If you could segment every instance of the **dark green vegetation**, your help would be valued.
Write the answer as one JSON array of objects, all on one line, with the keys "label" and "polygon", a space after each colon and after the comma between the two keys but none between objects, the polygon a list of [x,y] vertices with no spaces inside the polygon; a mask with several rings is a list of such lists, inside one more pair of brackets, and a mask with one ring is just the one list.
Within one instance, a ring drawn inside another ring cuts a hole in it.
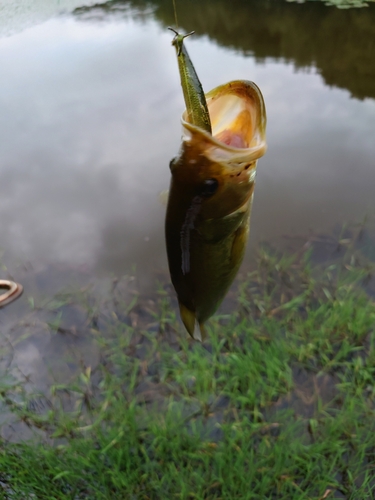
[{"label": "dark green vegetation", "polygon": [[327,6],[334,6],[340,9],[359,8],[368,7],[370,3],[374,1],[375,0],[288,0],[286,1],[292,2],[305,3],[303,2],[310,1],[322,1]]},{"label": "dark green vegetation", "polygon": [[[283,0],[176,0],[180,28],[186,32],[195,31],[196,35],[207,36],[220,45],[231,48],[256,57],[260,61],[271,58],[292,62],[296,68],[316,67],[327,84],[346,89],[356,98],[375,97],[375,67],[374,63],[375,43],[375,6],[372,2],[368,8],[339,10],[332,7],[326,7],[322,1],[308,1],[304,3],[287,2]],[[154,17],[165,27],[174,25],[173,0],[114,0],[101,5],[76,9],[75,14],[82,19],[113,15],[117,16],[128,15],[127,7],[132,7]],[[331,3],[342,3],[342,0],[332,0]],[[150,14],[150,5],[153,9]]]},{"label": "dark green vegetation", "polygon": [[[73,303],[86,311],[92,338],[100,347],[100,361],[95,368],[82,364],[79,375],[67,383],[52,386],[46,395],[37,395],[3,379],[1,385],[3,409],[11,412],[23,425],[35,430],[36,444],[2,442],[0,450],[0,497],[15,499],[113,499],[278,499],[282,500],[340,498],[361,500],[372,497],[375,486],[375,295],[374,269],[364,253],[371,257],[373,246],[359,252],[348,237],[311,241],[309,255],[302,251],[294,257],[283,257],[264,250],[260,252],[256,271],[241,279],[226,306],[233,313],[214,317],[208,326],[209,340],[203,345],[188,339],[177,319],[176,302],[170,286],[160,286],[155,298],[129,298],[120,280],[105,301],[96,301],[85,291],[61,295],[43,306],[55,312],[56,321],[48,323],[54,336],[68,335],[60,323],[63,304]],[[324,267],[314,264],[323,256],[326,261]],[[327,263],[327,255],[342,257]]]}]

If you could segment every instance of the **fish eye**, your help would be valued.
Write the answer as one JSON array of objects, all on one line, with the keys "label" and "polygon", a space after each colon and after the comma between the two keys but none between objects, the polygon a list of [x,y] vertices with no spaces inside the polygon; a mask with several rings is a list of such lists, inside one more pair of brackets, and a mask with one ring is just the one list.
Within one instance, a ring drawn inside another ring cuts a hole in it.
[{"label": "fish eye", "polygon": [[218,188],[219,182],[215,179],[208,179],[203,182],[201,189],[200,195],[206,198],[210,197],[215,194]]}]

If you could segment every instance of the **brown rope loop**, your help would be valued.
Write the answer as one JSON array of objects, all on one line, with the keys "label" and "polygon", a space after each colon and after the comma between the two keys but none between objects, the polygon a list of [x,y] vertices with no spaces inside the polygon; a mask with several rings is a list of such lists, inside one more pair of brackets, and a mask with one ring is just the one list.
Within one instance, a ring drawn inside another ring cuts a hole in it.
[{"label": "brown rope loop", "polygon": [[6,291],[0,295],[0,308],[8,304],[19,297],[23,292],[23,286],[19,284],[12,281],[6,280],[0,280],[0,290],[5,289]]}]

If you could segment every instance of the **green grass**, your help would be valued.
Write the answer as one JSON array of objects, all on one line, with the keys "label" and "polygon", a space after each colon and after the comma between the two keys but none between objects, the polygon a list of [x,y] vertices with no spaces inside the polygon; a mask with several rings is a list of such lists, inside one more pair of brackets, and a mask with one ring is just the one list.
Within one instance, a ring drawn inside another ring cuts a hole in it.
[{"label": "green grass", "polygon": [[[208,325],[209,339],[202,345],[188,339],[177,318],[175,298],[169,286],[159,286],[156,299],[125,300],[119,285],[105,303],[95,303],[87,292],[55,298],[50,307],[59,319],[61,305],[70,300],[89,311],[91,334],[100,347],[101,361],[95,369],[83,365],[78,376],[65,385],[53,385],[48,395],[33,394],[18,384],[0,386],[3,405],[17,420],[36,432],[32,443],[12,443],[3,441],[0,450],[0,498],[19,499],[229,499],[290,500],[340,498],[361,500],[373,498],[375,487],[375,303],[364,291],[372,276],[372,266],[352,254],[324,269],[310,266],[308,256],[300,258],[280,257],[262,251],[256,272],[241,279],[237,291],[230,296],[232,314],[217,315]],[[50,328],[59,329],[52,320]]]}]

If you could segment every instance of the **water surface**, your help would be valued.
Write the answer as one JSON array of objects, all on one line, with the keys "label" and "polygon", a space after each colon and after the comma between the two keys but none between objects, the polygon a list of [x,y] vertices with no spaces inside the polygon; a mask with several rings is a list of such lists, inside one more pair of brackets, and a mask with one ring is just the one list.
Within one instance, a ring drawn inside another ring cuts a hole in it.
[{"label": "water surface", "polygon": [[[45,5],[49,2],[34,2],[17,14],[5,3],[0,34],[0,86],[1,188],[0,207],[1,226],[0,245],[8,268],[22,261],[37,267],[58,264],[70,269],[87,270],[94,275],[126,273],[135,266],[146,283],[154,271],[167,269],[164,244],[164,207],[158,195],[169,186],[169,161],[178,151],[181,131],[179,120],[184,106],[171,34],[166,28],[173,23],[172,2],[164,0],[111,2],[93,5],[74,0]],[[301,5],[277,1],[195,1],[178,3],[179,23],[184,30],[197,30],[186,44],[206,91],[232,79],[251,79],[262,88],[268,112],[268,153],[259,162],[251,229],[251,239],[244,266],[250,265],[256,243],[265,240],[280,246],[285,236],[331,231],[335,225],[370,217],[374,217],[375,155],[374,127],[375,121],[375,8],[341,11],[314,1]]]}]

